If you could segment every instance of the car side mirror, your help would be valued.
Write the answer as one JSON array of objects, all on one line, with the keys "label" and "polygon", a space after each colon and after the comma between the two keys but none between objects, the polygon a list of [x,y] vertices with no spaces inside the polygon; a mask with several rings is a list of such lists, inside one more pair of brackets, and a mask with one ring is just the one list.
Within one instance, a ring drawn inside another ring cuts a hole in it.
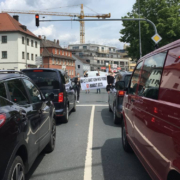
[{"label": "car side mirror", "polygon": [[54,100],[54,93],[49,93],[51,94],[46,93],[45,95],[46,99],[50,101]]},{"label": "car side mirror", "polygon": [[124,92],[125,88],[125,82],[123,81],[117,81],[115,85],[115,89],[118,90],[123,90]]}]

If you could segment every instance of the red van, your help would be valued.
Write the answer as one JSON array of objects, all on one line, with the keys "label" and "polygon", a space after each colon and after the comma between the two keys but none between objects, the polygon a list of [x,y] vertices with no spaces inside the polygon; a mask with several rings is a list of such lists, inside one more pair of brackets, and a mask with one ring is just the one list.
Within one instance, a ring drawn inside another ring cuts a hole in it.
[{"label": "red van", "polygon": [[143,57],[139,60],[130,80],[130,82],[124,97],[123,108],[122,140],[124,150],[128,152],[132,148],[153,180],[180,180],[180,40],[179,40],[160,48],[149,54]]}]

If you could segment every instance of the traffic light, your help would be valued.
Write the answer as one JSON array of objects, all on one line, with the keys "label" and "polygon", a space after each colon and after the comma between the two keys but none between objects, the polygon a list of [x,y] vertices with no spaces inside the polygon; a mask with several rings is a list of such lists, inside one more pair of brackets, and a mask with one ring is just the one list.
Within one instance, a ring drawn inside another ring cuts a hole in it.
[{"label": "traffic light", "polygon": [[36,14],[35,17],[36,26],[39,27],[39,14]]}]

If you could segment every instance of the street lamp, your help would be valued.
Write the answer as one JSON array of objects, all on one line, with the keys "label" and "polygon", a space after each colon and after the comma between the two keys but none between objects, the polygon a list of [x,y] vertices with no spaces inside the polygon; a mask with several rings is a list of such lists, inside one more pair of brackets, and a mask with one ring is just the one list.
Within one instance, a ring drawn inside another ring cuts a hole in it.
[{"label": "street lamp", "polygon": [[[42,41],[43,48],[42,55],[42,69],[44,66],[43,57],[44,45]],[[46,36],[44,35],[41,36],[44,37],[45,40]]]}]

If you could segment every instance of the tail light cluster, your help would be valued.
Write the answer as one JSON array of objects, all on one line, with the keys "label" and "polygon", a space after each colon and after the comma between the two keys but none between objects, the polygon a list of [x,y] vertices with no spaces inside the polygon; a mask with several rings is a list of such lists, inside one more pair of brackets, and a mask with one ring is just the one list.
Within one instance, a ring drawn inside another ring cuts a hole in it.
[{"label": "tail light cluster", "polygon": [[118,96],[124,96],[125,95],[125,91],[118,91]]},{"label": "tail light cluster", "polygon": [[63,102],[64,100],[64,94],[63,93],[59,93],[58,98],[58,102]]},{"label": "tail light cluster", "polygon": [[4,114],[0,114],[0,128],[3,126],[6,120],[6,116]]}]

